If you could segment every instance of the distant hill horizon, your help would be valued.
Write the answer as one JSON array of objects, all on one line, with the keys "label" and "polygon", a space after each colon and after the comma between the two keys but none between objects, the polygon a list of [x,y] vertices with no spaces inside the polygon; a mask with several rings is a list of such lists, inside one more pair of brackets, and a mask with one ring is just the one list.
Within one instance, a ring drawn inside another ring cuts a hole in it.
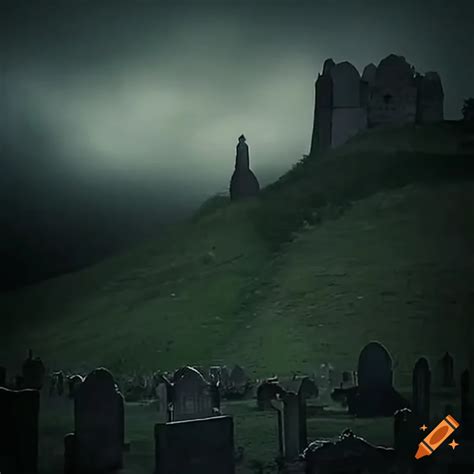
[{"label": "distant hill horizon", "polygon": [[240,363],[256,376],[314,371],[322,362],[330,362],[341,370],[353,370],[361,347],[371,340],[379,340],[387,347],[395,361],[397,380],[409,384],[411,367],[422,353],[433,363],[448,350],[455,356],[456,372],[464,368],[467,350],[468,315],[474,308],[470,283],[474,274],[474,132],[461,122],[447,122],[439,124],[370,130],[322,156],[305,157],[277,181],[263,189],[258,198],[231,204],[224,195],[209,199],[192,218],[168,228],[160,239],[146,242],[127,252],[85,269],[0,295],[0,312],[8,317],[0,337],[0,361],[15,370],[30,347],[51,370],[85,371],[96,366],[105,366],[118,373],[170,369],[186,364]]}]

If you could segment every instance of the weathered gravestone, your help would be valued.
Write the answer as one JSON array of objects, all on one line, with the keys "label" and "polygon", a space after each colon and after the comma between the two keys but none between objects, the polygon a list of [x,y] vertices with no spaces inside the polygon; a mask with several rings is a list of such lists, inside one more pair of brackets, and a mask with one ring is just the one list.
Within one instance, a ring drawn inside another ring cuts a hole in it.
[{"label": "weathered gravestone", "polygon": [[38,450],[38,423],[40,396],[39,391],[29,389],[17,391],[0,388],[0,473],[5,474],[33,474],[37,472]]},{"label": "weathered gravestone", "polygon": [[122,468],[123,462],[124,436],[124,400],[116,385],[113,377],[109,371],[103,368],[98,368],[91,372],[77,389],[74,399],[74,440],[69,434],[65,441],[67,450],[65,460],[65,466],[72,466],[73,472],[79,474],[107,472]]},{"label": "weathered gravestone", "polygon": [[226,416],[217,416],[212,418],[165,423],[155,425],[155,451],[156,467],[155,474],[234,474],[235,470],[234,453],[234,434],[232,417]]},{"label": "weathered gravestone", "polygon": [[422,423],[429,424],[430,420],[430,395],[431,373],[428,362],[425,358],[420,358],[416,363],[413,372],[412,388],[413,390],[413,397],[412,404],[414,417]]},{"label": "weathered gravestone", "polygon": [[352,387],[357,385],[357,381],[356,372],[354,371],[343,371],[341,375],[341,380],[339,389],[340,388],[345,388]]},{"label": "weathered gravestone", "polygon": [[238,365],[235,365],[232,369],[229,376],[229,384],[236,389],[244,390],[246,386],[248,379],[246,374],[243,368]]},{"label": "weathered gravestone", "polygon": [[271,407],[276,411],[277,415],[278,437],[278,449],[279,457],[285,459],[285,447],[284,424],[283,418],[284,408],[284,404],[282,399],[278,398],[270,401]]},{"label": "weathered gravestone", "polygon": [[213,415],[213,408],[214,398],[210,384],[204,378],[199,371],[191,367],[184,367],[176,372],[174,376],[173,389],[173,421],[185,420],[201,418],[206,418]]},{"label": "weathered gravestone", "polygon": [[282,386],[286,392],[292,392],[298,394],[302,399],[306,400],[312,398],[317,398],[319,394],[319,390],[315,382],[310,377],[306,376],[295,376],[290,380],[284,381],[280,381]]},{"label": "weathered gravestone", "polygon": [[224,365],[225,366],[221,366],[221,386],[225,388],[226,388],[229,386],[230,380],[230,371],[228,367]]},{"label": "weathered gravestone", "polygon": [[341,381],[343,385],[352,383],[352,372],[347,371],[343,371],[342,374],[342,379]]},{"label": "weathered gravestone", "polygon": [[210,386],[210,390],[212,409],[214,414],[220,414],[221,406],[221,397],[220,382],[216,381],[218,382],[211,382]]},{"label": "weathered gravestone", "polygon": [[358,377],[359,387],[370,389],[388,389],[392,387],[393,378],[392,365],[392,360],[390,355],[383,345],[377,342],[371,342],[362,349],[359,357],[358,366]]},{"label": "weathered gravestone", "polygon": [[31,350],[29,350],[28,358],[24,362],[22,366],[23,388],[42,390],[41,389],[43,385],[46,371],[43,363],[39,357],[33,358],[33,354]]},{"label": "weathered gravestone", "polygon": [[82,376],[76,374],[76,375],[69,376],[67,380],[68,384],[68,398],[73,399],[80,385],[83,383],[84,379]]},{"label": "weathered gravestone", "polygon": [[280,400],[276,400],[271,402],[273,408],[277,410],[278,414],[279,444],[280,453],[285,460],[290,461],[296,459],[303,451],[307,445],[306,407],[304,398],[292,392],[288,392],[283,394]]},{"label": "weathered gravestone", "polygon": [[7,373],[6,367],[0,366],[0,387],[6,387]]},{"label": "weathered gravestone", "polygon": [[272,405],[271,401],[276,399],[286,393],[282,386],[278,383],[274,381],[264,381],[258,386],[257,391],[257,408],[260,410],[268,410],[272,409]]},{"label": "weathered gravestone", "polygon": [[164,423],[167,422],[172,421],[172,412],[171,408],[172,406],[171,402],[173,394],[173,390],[172,383],[164,376],[159,375],[159,382],[156,390],[159,421]]},{"label": "weathered gravestone", "polygon": [[222,368],[219,366],[211,366],[209,369],[209,378],[210,380],[219,381],[220,383],[221,380]]},{"label": "weathered gravestone", "polygon": [[387,350],[379,342],[371,342],[364,347],[360,355],[358,365],[358,387],[355,393],[354,410],[356,415],[362,417],[385,416],[392,416],[396,410],[407,407],[408,403],[395,390],[392,384],[393,378],[391,357]]},{"label": "weathered gravestone", "polygon": [[422,431],[420,431],[419,426],[420,426],[411,410],[406,408],[394,412],[394,447],[400,460],[405,464],[406,464],[413,460],[416,451],[418,447],[418,443],[424,435]]},{"label": "weathered gravestone", "polygon": [[[395,472],[394,468],[396,464],[396,454],[394,449],[373,445],[362,438],[354,435],[351,430],[344,430],[338,440],[319,440],[312,442],[304,452],[303,456],[306,462],[306,469],[305,474],[357,474],[366,473],[387,474]],[[406,471],[400,471],[400,473],[406,474]]]},{"label": "weathered gravestone", "polygon": [[248,377],[242,367],[236,365],[230,370],[225,366],[221,367],[221,385],[223,398],[231,399],[240,399],[245,396],[250,386]]},{"label": "weathered gravestone", "polygon": [[62,396],[64,392],[64,375],[62,371],[56,371],[58,372],[53,372],[50,377],[49,395],[52,396],[59,395],[57,396]]}]

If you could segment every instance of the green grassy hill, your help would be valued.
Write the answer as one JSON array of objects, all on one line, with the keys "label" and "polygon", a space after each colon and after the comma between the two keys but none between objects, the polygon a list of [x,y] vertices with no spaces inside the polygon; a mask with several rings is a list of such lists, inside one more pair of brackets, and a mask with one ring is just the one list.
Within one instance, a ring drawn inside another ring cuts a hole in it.
[{"label": "green grassy hill", "polygon": [[85,270],[0,296],[0,312],[8,319],[0,335],[0,361],[17,366],[30,346],[52,368],[83,370],[100,364],[117,371],[171,369],[183,364],[241,363],[256,375],[287,374],[295,370],[312,371],[328,360],[341,369],[354,369],[361,346],[374,338],[387,345],[396,362],[398,379],[406,383],[414,360],[423,353],[434,360],[448,350],[456,355],[458,371],[465,364],[468,322],[474,308],[474,159],[472,155],[472,136],[461,124],[447,123],[440,125],[373,131],[356,138],[340,149],[317,159],[304,159],[255,200],[235,204],[221,198],[210,201],[192,219],[170,229],[164,237]]}]

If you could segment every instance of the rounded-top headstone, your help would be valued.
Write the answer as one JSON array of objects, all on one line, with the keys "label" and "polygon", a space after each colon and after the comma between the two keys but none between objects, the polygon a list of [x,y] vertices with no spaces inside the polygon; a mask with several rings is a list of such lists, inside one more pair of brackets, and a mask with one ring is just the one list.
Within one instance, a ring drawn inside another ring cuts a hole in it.
[{"label": "rounded-top headstone", "polygon": [[107,369],[99,368],[92,371],[78,387],[74,397],[75,457],[77,472],[107,472],[122,468],[124,436],[124,402],[112,375]]},{"label": "rounded-top headstone", "polygon": [[114,390],[116,384],[113,376],[110,371],[104,368],[97,368],[88,374],[81,386],[86,390],[92,384],[99,390]]},{"label": "rounded-top headstone", "polygon": [[198,385],[208,385],[208,383],[204,377],[195,367],[186,366],[177,370],[174,375],[173,380],[175,385],[184,382],[187,384],[191,383]]},{"label": "rounded-top headstone", "polygon": [[429,371],[429,364],[428,360],[424,357],[422,357],[418,359],[415,364],[414,369],[423,370]]},{"label": "rounded-top headstone", "polygon": [[240,365],[235,365],[232,369],[230,375],[230,377],[234,383],[238,384],[242,384],[246,383],[246,376],[245,372],[242,367],[238,366]]},{"label": "rounded-top headstone", "polygon": [[358,381],[360,389],[388,389],[392,387],[393,374],[392,369],[392,359],[386,348],[378,342],[374,341],[366,345],[360,353],[358,364]]}]

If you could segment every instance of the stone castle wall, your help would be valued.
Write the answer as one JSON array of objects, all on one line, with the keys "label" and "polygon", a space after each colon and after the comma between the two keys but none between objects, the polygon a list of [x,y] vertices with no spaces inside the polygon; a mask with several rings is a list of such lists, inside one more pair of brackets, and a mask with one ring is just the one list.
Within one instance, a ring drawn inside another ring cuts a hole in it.
[{"label": "stone castle wall", "polygon": [[335,64],[331,58],[325,61],[322,74],[318,75],[315,87],[316,104],[311,149],[311,154],[341,145],[365,128],[412,123],[429,123],[443,120],[443,110],[444,96],[441,81],[437,73],[430,72],[423,76],[416,73],[414,68],[402,56],[390,55],[381,61],[378,66],[371,64],[365,68],[361,77],[356,68],[348,62]]}]

